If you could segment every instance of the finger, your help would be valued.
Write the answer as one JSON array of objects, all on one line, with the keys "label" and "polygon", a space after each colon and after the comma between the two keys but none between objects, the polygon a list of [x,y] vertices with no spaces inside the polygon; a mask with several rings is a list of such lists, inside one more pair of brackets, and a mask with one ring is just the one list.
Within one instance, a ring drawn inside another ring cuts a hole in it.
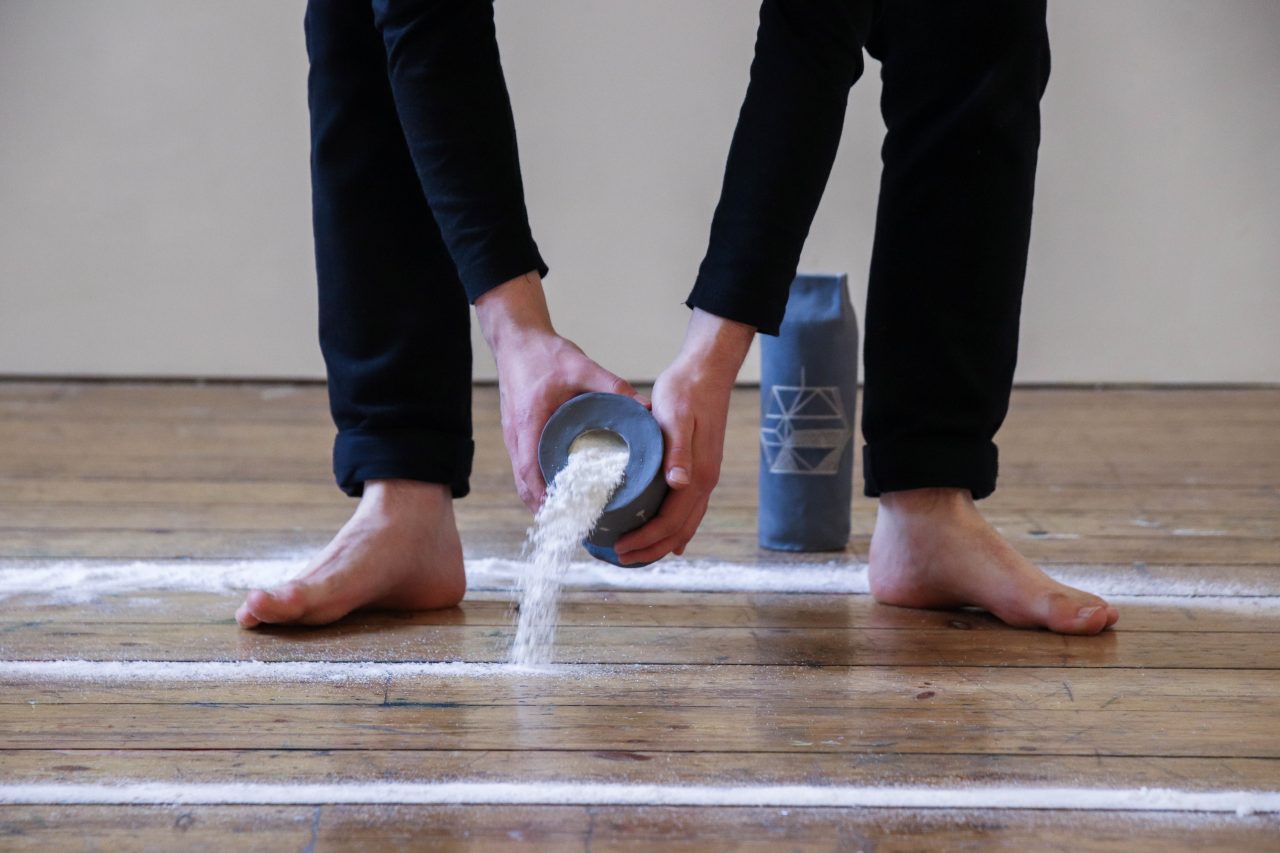
[{"label": "finger", "polygon": [[642,397],[631,384],[615,374],[596,364],[592,364],[591,374],[582,381],[585,390],[607,392],[637,399]]},{"label": "finger", "polygon": [[517,493],[520,499],[531,512],[536,512],[539,506],[539,502],[534,493],[527,484],[519,466],[513,462],[513,473],[516,485]]},{"label": "finger", "polygon": [[685,489],[692,481],[694,458],[692,450],[695,421],[692,411],[683,404],[677,404],[674,410],[655,414],[663,431],[665,441],[664,456],[664,463],[665,478],[669,487],[675,490]]},{"label": "finger", "polygon": [[536,513],[541,506],[543,499],[543,494],[541,494],[534,488],[530,486],[525,472],[521,471],[517,476],[517,489],[520,499],[531,512]]},{"label": "finger", "polygon": [[536,453],[526,450],[527,442],[522,441],[521,456],[517,476],[521,492],[521,499],[531,510],[536,511],[544,501],[546,492],[546,484],[536,457]]},{"label": "finger", "polygon": [[638,562],[633,555],[651,548],[657,543],[670,539],[682,526],[683,519],[675,518],[669,515],[665,517],[660,515],[647,524],[618,540],[614,547],[615,551],[624,562]]},{"label": "finger", "polygon": [[623,565],[633,565],[650,563],[660,559],[675,550],[679,543],[679,537],[674,535],[665,538],[651,546],[635,551],[624,554],[619,554],[619,558]]},{"label": "finger", "polygon": [[542,426],[547,418],[547,414],[540,411],[542,407],[538,407],[539,411],[530,412],[520,419],[515,428],[519,447],[518,458],[513,459],[519,491],[522,500],[530,510],[536,512],[545,499],[546,485],[537,456],[538,441]]},{"label": "finger", "polygon": [[577,386],[580,391],[597,391],[635,398],[640,396],[630,383],[608,370],[584,355],[577,367]]},{"label": "finger", "polygon": [[619,377],[614,376],[613,393],[639,400],[643,398],[635,388],[627,381]]},{"label": "finger", "polygon": [[678,543],[673,550],[677,555],[682,555],[690,541],[694,538],[707,510],[709,503],[709,496],[694,509],[684,527],[676,538]]},{"label": "finger", "polygon": [[698,496],[690,492],[669,492],[658,513],[650,522],[624,535],[615,543],[615,551],[620,557],[629,552],[647,548],[662,540],[669,538],[682,529],[690,513],[697,503]]},{"label": "finger", "polygon": [[511,418],[504,416],[502,420],[502,428],[503,436],[510,460],[513,479],[517,493],[522,502],[532,510],[536,507],[531,502],[533,497],[525,484],[521,471],[521,458],[519,432],[511,422]]},{"label": "finger", "polygon": [[681,555],[696,532],[706,511],[710,496],[706,496],[695,506],[682,527],[671,535],[649,546],[627,554],[625,562],[644,563],[656,561],[669,553]]}]

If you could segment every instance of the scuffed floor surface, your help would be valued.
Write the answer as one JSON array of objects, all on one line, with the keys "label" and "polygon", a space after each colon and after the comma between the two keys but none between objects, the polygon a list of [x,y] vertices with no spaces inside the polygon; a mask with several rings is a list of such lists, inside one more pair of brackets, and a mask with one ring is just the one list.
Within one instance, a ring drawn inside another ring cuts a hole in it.
[{"label": "scuffed floor surface", "polygon": [[1007,629],[980,612],[936,613],[880,607],[866,595],[865,560],[875,501],[855,499],[854,536],[846,553],[789,557],[755,549],[756,397],[749,389],[735,396],[721,489],[686,558],[632,573],[585,561],[571,570],[553,666],[521,671],[503,665],[513,636],[509,593],[528,519],[511,486],[492,389],[476,389],[477,463],[473,495],[458,504],[472,590],[461,608],[426,614],[361,613],[325,629],[241,631],[231,618],[245,586],[287,576],[344,521],[353,505],[331,486],[325,392],[316,386],[0,383],[0,849],[498,849],[872,849],[1269,850],[1280,833],[1280,391],[1017,391],[1001,441],[1001,485],[982,509],[1023,552],[1064,580],[1106,594],[1123,612],[1118,629],[1093,639]]}]

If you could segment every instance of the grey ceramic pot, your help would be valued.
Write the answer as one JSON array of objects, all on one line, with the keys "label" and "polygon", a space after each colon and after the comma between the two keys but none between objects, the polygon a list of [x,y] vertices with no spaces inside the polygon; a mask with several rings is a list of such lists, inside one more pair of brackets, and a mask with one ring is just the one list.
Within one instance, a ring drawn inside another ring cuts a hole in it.
[{"label": "grey ceramic pot", "polygon": [[538,452],[539,463],[545,480],[549,485],[567,463],[571,444],[582,434],[596,430],[610,431],[620,437],[628,446],[629,458],[621,484],[615,490],[594,530],[583,542],[585,549],[598,559],[621,566],[613,545],[624,534],[642,525],[656,514],[668,490],[663,473],[664,442],[660,428],[648,410],[630,397],[591,391],[573,398],[557,409],[548,421],[541,435]]}]

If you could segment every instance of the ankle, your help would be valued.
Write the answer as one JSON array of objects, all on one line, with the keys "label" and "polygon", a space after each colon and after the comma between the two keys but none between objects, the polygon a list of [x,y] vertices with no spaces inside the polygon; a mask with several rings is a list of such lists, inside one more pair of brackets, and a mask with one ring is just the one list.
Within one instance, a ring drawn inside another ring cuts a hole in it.
[{"label": "ankle", "polygon": [[879,499],[881,508],[893,515],[930,515],[942,513],[952,513],[973,508],[974,503],[969,489],[958,488],[932,487],[882,493]]},{"label": "ankle", "polygon": [[414,514],[439,512],[451,508],[452,495],[449,485],[406,479],[376,479],[365,482],[364,489],[358,511],[375,513],[381,516],[392,516],[404,513]]}]

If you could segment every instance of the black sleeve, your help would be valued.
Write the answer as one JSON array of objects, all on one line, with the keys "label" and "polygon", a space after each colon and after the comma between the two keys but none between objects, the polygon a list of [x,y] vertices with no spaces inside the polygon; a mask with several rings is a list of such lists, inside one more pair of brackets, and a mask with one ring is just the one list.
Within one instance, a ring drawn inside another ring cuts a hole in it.
[{"label": "black sleeve", "polygon": [[754,326],[766,334],[777,334],[801,251],[832,167],[842,130],[849,89],[863,71],[862,50],[871,21],[873,3],[856,0],[764,0],[749,85],[730,148],[720,200],[712,222],[709,246],[686,305]]},{"label": "black sleeve", "polygon": [[499,284],[533,270],[548,272],[532,237],[525,205],[513,117],[498,50],[492,3],[481,0],[374,0],[375,21],[386,47],[389,76],[397,110],[420,183],[471,302]]}]

